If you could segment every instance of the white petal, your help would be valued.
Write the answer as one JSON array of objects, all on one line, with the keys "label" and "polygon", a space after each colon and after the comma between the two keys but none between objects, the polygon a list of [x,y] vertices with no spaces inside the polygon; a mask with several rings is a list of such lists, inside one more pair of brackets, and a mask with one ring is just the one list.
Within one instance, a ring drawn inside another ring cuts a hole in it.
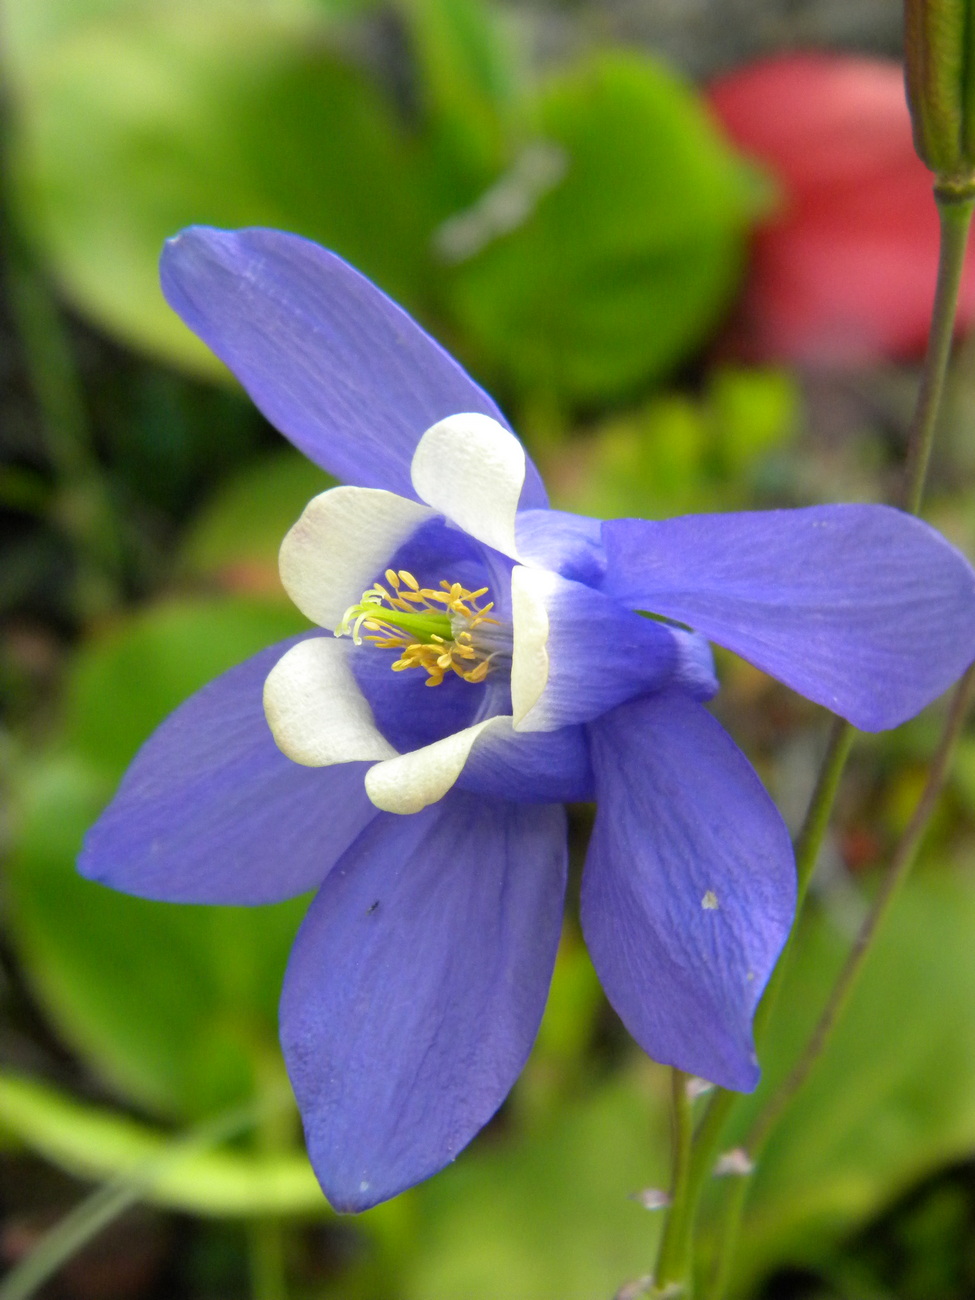
[{"label": "white petal", "polygon": [[274,740],[285,755],[301,765],[322,766],[358,760],[388,759],[398,753],[376,729],[371,709],[361,693],[348,664],[349,643],[326,637],[314,637],[294,645],[271,670],[264,687],[264,708]]},{"label": "white petal", "polygon": [[311,620],[331,630],[338,626],[346,610],[360,599],[363,592],[380,575],[397,549],[420,525],[435,514],[427,507],[384,490],[339,486],[314,497],[284,539],[280,552],[280,572],[284,587],[298,608]]},{"label": "white petal", "polygon": [[511,690],[513,722],[515,730],[533,730],[532,725],[523,726],[526,717],[542,696],[549,679],[550,665],[547,644],[550,630],[547,603],[557,581],[556,576],[545,570],[516,566],[511,573],[511,590],[513,638],[511,676]]},{"label": "white petal", "polygon": [[451,416],[435,424],[422,435],[413,457],[411,475],[418,496],[478,540],[516,559],[515,520],[526,471],[525,451],[517,438],[496,421],[482,414],[467,413]]},{"label": "white petal", "polygon": [[373,803],[383,811],[404,814],[417,812],[442,798],[457,780],[478,737],[487,729],[511,728],[511,715],[502,715],[483,721],[422,748],[378,763],[366,773],[365,782],[366,792]]}]

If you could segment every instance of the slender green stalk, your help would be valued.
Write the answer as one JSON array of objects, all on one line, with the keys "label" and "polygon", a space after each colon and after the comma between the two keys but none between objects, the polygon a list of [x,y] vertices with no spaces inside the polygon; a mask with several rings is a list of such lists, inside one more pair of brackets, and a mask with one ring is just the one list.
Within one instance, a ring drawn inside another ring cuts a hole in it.
[{"label": "slender green stalk", "polygon": [[286,1237],[282,1220],[278,1217],[265,1216],[254,1220],[248,1226],[249,1255],[251,1282],[251,1294],[254,1300],[288,1300]]},{"label": "slender green stalk", "polygon": [[672,1173],[670,1193],[672,1210],[667,1219],[658,1258],[654,1284],[658,1293],[680,1288],[678,1293],[689,1300],[691,1293],[690,1233],[683,1217],[693,1212],[693,1203],[689,1200],[688,1193],[693,1126],[692,1107],[688,1089],[688,1076],[680,1070],[671,1069],[672,1095]]},{"label": "slender green stalk", "polygon": [[[850,995],[875,938],[913,864],[916,853],[943,786],[973,691],[973,669],[969,669],[959,684],[922,796],[907,828],[892,857],[890,867],[807,1046],[785,1082],[756,1120],[745,1144],[751,1159],[756,1159],[784,1111],[819,1059]],[[902,506],[914,515],[920,512],[950,356],[956,310],[975,197],[935,187],[941,234],[935,300],[920,387],[910,433]],[[727,1287],[750,1179],[743,1179],[726,1200],[719,1233],[717,1266],[707,1300],[722,1300]],[[837,720],[806,825],[812,833],[813,808],[823,794],[821,840],[853,735],[849,725]],[[783,977],[786,962],[780,961],[756,1021],[756,1039],[766,1026]],[[815,859],[800,862],[803,833],[797,846],[800,902],[805,891]],[[788,956],[797,930],[794,926],[784,958]]]},{"label": "slender green stalk", "polygon": [[[842,718],[834,718],[827,747],[805,818],[794,845],[796,858],[798,906],[802,906],[817,863],[824,838],[829,825],[840,782],[855,736],[853,727]],[[769,1002],[767,992],[762,1006]]]},{"label": "slender green stalk", "polygon": [[[801,912],[829,824],[840,782],[856,733],[849,723],[840,718],[834,718],[829,740],[806,816],[794,845],[797,874],[797,919]],[[798,928],[795,924],[769,981],[755,1017],[754,1028],[756,1045],[762,1045],[792,957]]]},{"label": "slender green stalk", "polygon": [[971,665],[956,687],[939,745],[931,763],[923,790],[910,820],[892,854],[890,864],[817,1024],[801,1056],[782,1085],[756,1119],[744,1144],[754,1159],[764,1145],[782,1114],[813,1068],[844,1008],[872,947],[874,938],[882,927],[910,871],[945,784],[975,690],[975,665]]},{"label": "slender green stalk", "polygon": [[665,1225],[662,1247],[670,1233],[675,1239],[674,1253],[682,1252],[689,1259],[692,1255],[693,1233],[699,1202],[705,1186],[712,1174],[727,1121],[738,1098],[738,1094],[718,1087],[710,1098],[707,1108],[694,1135],[683,1198],[677,1209],[672,1206]]},{"label": "slender green stalk", "polygon": [[734,1177],[726,1194],[716,1233],[715,1265],[704,1300],[721,1300],[725,1295],[731,1280],[745,1207],[751,1184],[750,1174]]},{"label": "slender green stalk", "polygon": [[960,194],[935,186],[935,196],[940,224],[940,249],[935,298],[924,366],[910,437],[902,505],[910,513],[919,514],[950,355],[958,298],[975,199],[971,193]]},{"label": "slender green stalk", "polygon": [[[950,355],[958,297],[975,195],[934,187],[941,228],[941,238],[934,306],[918,397],[910,431],[903,496],[903,507],[916,515],[920,511]],[[755,1019],[755,1040],[761,1045],[792,954],[800,912],[832,812],[839,785],[855,734],[849,723],[836,718],[803,827],[795,843],[798,883],[797,917],[785,949],[772,976]],[[682,1205],[671,1207],[663,1239],[678,1231],[685,1237],[680,1247],[690,1257],[695,1220],[701,1195],[712,1172],[729,1117],[738,1095],[716,1088],[695,1135]],[[912,862],[917,843],[895,853],[895,859],[826,1010],[823,1021],[803,1057],[803,1079],[820,1055],[872,942]],[[717,1272],[707,1300],[721,1300],[728,1282],[750,1178],[735,1178],[720,1233],[721,1244]],[[954,727],[960,728],[964,713],[957,696],[931,774],[942,760],[947,771]],[[931,811],[919,805],[912,823],[919,841]],[[925,790],[934,806],[941,784],[929,782]],[[968,674],[958,690],[970,690]],[[777,1112],[769,1124],[769,1132],[778,1116]]]},{"label": "slender green stalk", "polygon": [[[893,852],[887,873],[804,1051],[783,1083],[755,1120],[742,1146],[754,1164],[758,1161],[771,1134],[818,1061],[848,1001],[872,947],[874,937],[882,927],[911,868],[950,771],[951,764],[975,691],[975,664],[969,668],[957,686],[946,723],[923,790],[911,818]],[[726,1198],[718,1226],[715,1271],[705,1300],[723,1300],[728,1285],[750,1180],[742,1177]]]},{"label": "slender green stalk", "polygon": [[[846,721],[836,719],[804,822],[795,842],[795,847],[800,905],[805,896],[824,838],[841,776],[855,733]],[[685,1239],[680,1247],[689,1256],[696,1208],[719,1153],[726,1123],[738,1099],[738,1094],[718,1087],[711,1096],[706,1111],[694,1136],[688,1175],[684,1191],[689,1206],[672,1206],[665,1228],[661,1252],[669,1234],[682,1234]],[[795,926],[773,974],[755,1017],[755,1039],[758,1046],[762,1044],[774,1005],[781,989],[796,932]],[[735,1179],[736,1183],[745,1183],[746,1179]]]},{"label": "slender green stalk", "polygon": [[[280,1215],[264,1215],[251,1221],[248,1227],[249,1258],[252,1300],[288,1300],[288,1233],[286,1224]],[[290,1108],[266,1108],[262,1114],[255,1133],[257,1148],[266,1155],[290,1149],[293,1137],[292,1128],[293,1119]],[[291,1093],[279,1058],[255,1048],[258,1062],[258,1080],[263,1094]]]},{"label": "slender green stalk", "polygon": [[290,1094],[282,1091],[205,1121],[173,1139],[166,1150],[102,1185],[82,1201],[43,1236],[32,1250],[10,1270],[0,1284],[0,1300],[27,1300],[73,1256],[130,1207],[139,1201],[172,1161],[184,1157],[189,1150],[203,1150],[230,1139],[258,1122],[266,1112],[290,1108]]},{"label": "slender green stalk", "polygon": [[0,1300],[27,1300],[69,1260],[92,1240],[106,1227],[139,1200],[140,1190],[131,1184],[114,1181],[99,1188],[63,1217],[7,1275],[0,1284]]},{"label": "slender green stalk", "polygon": [[73,348],[60,309],[9,213],[13,206],[3,184],[5,157],[0,156],[0,252],[3,258],[10,311],[37,406],[46,450],[56,485],[50,508],[53,523],[74,545],[77,570],[75,601],[77,615],[85,619],[117,604],[119,580],[124,566],[124,529],[95,449]]}]

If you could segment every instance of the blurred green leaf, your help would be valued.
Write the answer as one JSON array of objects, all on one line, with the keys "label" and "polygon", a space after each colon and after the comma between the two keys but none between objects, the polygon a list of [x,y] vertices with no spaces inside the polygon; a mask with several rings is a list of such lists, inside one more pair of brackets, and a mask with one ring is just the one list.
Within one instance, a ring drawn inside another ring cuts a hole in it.
[{"label": "blurred green leaf", "polygon": [[[911,1185],[945,1163],[970,1155],[975,1148],[975,893],[971,882],[931,871],[909,883],[878,942],[853,997],[818,1066],[772,1139],[759,1169],[742,1240],[737,1294],[745,1294],[759,1274],[779,1262],[813,1262]],[[750,1114],[774,1088],[807,1037],[849,943],[854,916],[836,924],[821,914],[805,929],[799,958],[785,989],[771,1031],[764,1087],[744,1110]]]},{"label": "blurred green leaf", "polygon": [[504,163],[521,99],[519,59],[508,26],[508,15],[488,0],[397,0],[396,6],[405,23],[413,55],[418,95],[425,125],[424,149],[428,154],[427,178],[437,196],[438,215],[447,215],[456,206],[470,203]]},{"label": "blurred green leaf", "polygon": [[132,7],[132,0],[10,0],[0,12],[0,32],[3,38],[3,53],[5,68],[14,80],[26,84],[32,76],[36,64],[52,46],[71,37],[78,31],[92,24],[124,20],[126,14]]},{"label": "blurred green leaf", "polygon": [[207,503],[187,532],[182,547],[182,565],[192,574],[218,578],[223,585],[287,600],[278,575],[278,553],[283,538],[312,497],[332,486],[335,481],[295,450],[286,449],[241,468]]},{"label": "blurred green leaf", "polygon": [[728,148],[693,92],[656,62],[638,54],[612,53],[593,58],[552,78],[540,93],[533,116],[539,137],[565,154],[565,178],[542,195],[522,224],[455,268],[449,301],[489,362],[531,395],[564,402],[604,398],[651,381],[699,343],[730,296],[741,267],[744,229],[760,201],[751,174]]},{"label": "blurred green leaf", "polygon": [[168,712],[212,676],[295,629],[291,611],[239,601],[164,606],[123,624],[82,651],[68,685],[67,724],[59,750],[22,771],[15,787],[16,836],[8,874],[11,931],[31,980],[65,1039],[83,1053],[108,1080],[138,1102],[166,1114],[197,1116],[251,1095],[281,1074],[276,1037],[276,1004],[287,953],[305,905],[303,900],[257,909],[181,907],[126,897],[78,877],[73,864],[84,832],[95,819],[136,747]]},{"label": "blurred green leaf", "polygon": [[0,1077],[0,1126],[49,1160],[81,1178],[100,1180],[127,1174],[144,1186],[144,1199],[163,1206],[201,1215],[326,1214],[329,1209],[305,1156],[301,1154],[261,1154],[223,1149],[204,1150],[180,1146],[179,1137],[158,1131],[106,1109],[84,1104],[40,1083],[13,1076]]},{"label": "blurred green leaf", "polygon": [[475,1149],[415,1193],[414,1255],[406,1270],[405,1300],[441,1300],[448,1296],[503,1297],[507,1300],[588,1300],[613,1294],[624,1282],[646,1273],[655,1253],[660,1220],[630,1197],[650,1184],[660,1186],[666,1183],[668,1158],[668,1079],[666,1071],[646,1063],[600,1087],[590,1097],[559,1109],[544,1126],[530,1135],[499,1140],[492,1150],[488,1134]]},{"label": "blurred green leaf", "polygon": [[798,423],[799,394],[794,380],[783,372],[727,369],[713,372],[701,400],[673,393],[655,398],[640,410],[611,418],[583,437],[561,448],[546,470],[554,499],[563,508],[602,518],[635,516],[656,517],[753,505],[763,486],[763,476],[772,456],[786,446]]},{"label": "blurred green leaf", "polygon": [[[164,239],[191,222],[222,226],[267,225],[292,229],[333,247],[407,303],[417,300],[427,225],[419,220],[423,204],[411,176],[412,142],[377,83],[343,54],[340,30],[319,7],[307,3],[229,4],[223,0],[167,0],[159,5],[91,6],[79,21],[54,23],[58,39],[42,40],[32,25],[28,76],[13,79],[18,95],[10,150],[17,214],[72,298],[101,323],[130,342],[212,374],[218,365],[165,305],[157,284],[157,259]],[[15,0],[11,27],[28,26],[24,13],[45,0]]]}]

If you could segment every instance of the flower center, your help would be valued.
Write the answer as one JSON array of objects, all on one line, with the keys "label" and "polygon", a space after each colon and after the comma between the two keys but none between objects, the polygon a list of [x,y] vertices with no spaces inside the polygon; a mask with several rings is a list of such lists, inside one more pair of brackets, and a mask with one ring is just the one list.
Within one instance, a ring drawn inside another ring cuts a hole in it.
[{"label": "flower center", "polygon": [[469,683],[482,683],[498,656],[510,655],[510,637],[491,632],[492,627],[500,629],[499,620],[489,615],[494,603],[478,604],[488,592],[487,586],[472,592],[456,582],[441,581],[440,589],[422,588],[411,572],[388,570],[384,574],[388,587],[378,583],[364,593],[360,602],[348,608],[335,632],[336,636],[350,635],[357,646],[365,640],[382,649],[400,649],[400,657],[391,665],[393,672],[419,667],[428,673],[426,686],[438,686],[451,671]]}]

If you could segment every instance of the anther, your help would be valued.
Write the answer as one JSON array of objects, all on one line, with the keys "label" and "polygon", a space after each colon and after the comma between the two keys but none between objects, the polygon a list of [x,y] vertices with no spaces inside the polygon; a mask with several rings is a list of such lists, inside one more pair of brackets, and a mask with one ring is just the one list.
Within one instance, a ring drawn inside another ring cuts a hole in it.
[{"label": "anther", "polygon": [[427,672],[426,686],[440,685],[449,671],[472,683],[483,682],[498,654],[498,636],[488,639],[488,645],[479,645],[474,631],[486,624],[498,625],[498,620],[490,614],[494,602],[481,606],[477,602],[489,592],[486,586],[470,592],[460,582],[441,581],[439,590],[422,587],[411,572],[389,569],[384,572],[387,587],[378,582],[365,592],[359,604],[349,608],[334,635],[350,635],[358,646],[365,638],[378,648],[402,652],[391,666],[395,672],[418,666]]}]

